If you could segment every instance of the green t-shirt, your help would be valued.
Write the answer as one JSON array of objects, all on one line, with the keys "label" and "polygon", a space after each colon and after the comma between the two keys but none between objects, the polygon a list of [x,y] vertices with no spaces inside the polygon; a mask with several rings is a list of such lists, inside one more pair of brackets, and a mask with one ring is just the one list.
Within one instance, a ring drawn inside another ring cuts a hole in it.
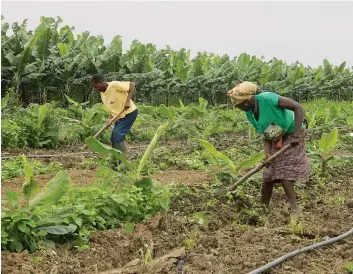
[{"label": "green t-shirt", "polygon": [[246,116],[249,121],[255,128],[257,133],[262,134],[270,125],[274,124],[280,127],[285,130],[286,134],[292,134],[295,130],[295,125],[294,112],[290,110],[278,107],[278,102],[280,96],[272,92],[263,92],[255,96],[258,103],[259,113],[259,119],[257,122],[256,120],[252,112],[253,111],[247,111]]}]

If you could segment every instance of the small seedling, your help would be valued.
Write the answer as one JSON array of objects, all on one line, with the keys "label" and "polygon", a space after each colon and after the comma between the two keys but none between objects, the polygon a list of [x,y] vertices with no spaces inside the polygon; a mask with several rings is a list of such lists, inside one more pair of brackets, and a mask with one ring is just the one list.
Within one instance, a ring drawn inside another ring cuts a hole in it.
[{"label": "small seedling", "polygon": [[196,230],[192,230],[189,234],[188,232],[187,238],[183,241],[183,245],[185,246],[186,250],[191,250],[196,247],[200,238],[200,231],[195,229]]},{"label": "small seedling", "polygon": [[350,263],[349,262],[346,266],[347,271],[348,269],[348,273],[353,274],[353,262]]},{"label": "small seedling", "polygon": [[291,233],[296,234],[302,235],[304,232],[304,228],[303,223],[297,218],[299,217],[292,217],[290,222],[289,225],[289,229]]}]

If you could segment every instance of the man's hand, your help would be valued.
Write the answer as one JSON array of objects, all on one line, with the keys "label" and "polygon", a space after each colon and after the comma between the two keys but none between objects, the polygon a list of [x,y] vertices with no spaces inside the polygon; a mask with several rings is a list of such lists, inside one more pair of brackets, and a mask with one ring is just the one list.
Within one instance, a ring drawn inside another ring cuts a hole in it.
[{"label": "man's hand", "polygon": [[109,124],[109,123],[113,117],[112,115],[109,115],[106,121],[106,125],[110,125],[109,126],[111,125],[111,123]]},{"label": "man's hand", "polygon": [[124,106],[124,110],[126,110],[130,108],[130,101],[127,101]]}]

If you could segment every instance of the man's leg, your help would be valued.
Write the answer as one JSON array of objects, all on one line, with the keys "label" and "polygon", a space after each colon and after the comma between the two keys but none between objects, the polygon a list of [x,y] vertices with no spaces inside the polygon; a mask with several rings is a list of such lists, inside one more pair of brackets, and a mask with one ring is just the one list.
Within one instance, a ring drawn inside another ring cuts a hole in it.
[{"label": "man's leg", "polygon": [[128,150],[126,145],[125,138],[126,135],[130,130],[137,117],[137,108],[134,112],[130,113],[123,118],[118,121],[115,126],[113,130],[111,139],[112,147],[120,151],[126,155],[127,157]]},{"label": "man's leg", "polygon": [[128,151],[127,149],[126,142],[124,141],[120,142],[118,142],[113,145],[113,149],[114,148],[120,151],[126,155],[127,155]]},{"label": "man's leg", "polygon": [[290,208],[293,213],[299,213],[298,210],[298,208],[296,196],[294,188],[294,181],[282,180],[281,182],[286,195],[290,204]]}]

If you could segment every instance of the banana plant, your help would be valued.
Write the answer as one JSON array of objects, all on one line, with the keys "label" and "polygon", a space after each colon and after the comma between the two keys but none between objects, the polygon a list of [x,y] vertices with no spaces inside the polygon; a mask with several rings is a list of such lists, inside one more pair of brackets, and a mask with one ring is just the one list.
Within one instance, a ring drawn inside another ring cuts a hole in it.
[{"label": "banana plant", "polygon": [[264,157],[264,152],[262,151],[252,156],[248,159],[241,161],[237,164],[234,164],[232,160],[227,156],[219,151],[211,144],[206,140],[194,140],[200,145],[209,153],[215,157],[218,166],[222,169],[222,173],[217,174],[230,181],[226,182],[229,183],[235,182],[239,175],[238,175],[240,170],[250,168],[261,161]]},{"label": "banana plant", "polygon": [[8,92],[5,97],[1,98],[1,110],[5,109],[7,106],[9,99],[10,95]]},{"label": "banana plant", "polygon": [[69,189],[71,183],[71,179],[67,173],[63,171],[59,171],[54,178],[47,183],[42,191],[40,191],[40,186],[36,181],[34,177],[33,167],[28,161],[26,157],[22,154],[23,166],[24,166],[25,182],[22,187],[23,195],[27,202],[28,210],[34,210],[37,206],[49,205],[58,202]]},{"label": "banana plant", "polygon": [[40,214],[41,208],[56,204],[66,193],[70,189],[71,180],[68,174],[63,171],[58,172],[56,176],[47,183],[41,192],[40,188],[33,175],[33,166],[29,163],[23,154],[24,171],[25,175],[25,182],[22,187],[22,195],[26,201],[26,205],[20,205],[20,198],[18,193],[13,191],[7,191],[6,194],[7,199],[4,203],[2,210],[1,223],[2,234],[1,236],[2,244],[12,251],[20,252],[25,249],[29,249],[33,253],[37,248],[37,239],[43,239],[47,234],[56,235],[72,234],[78,226],[71,224],[65,224],[65,215],[56,214],[55,216],[50,214],[44,216]]},{"label": "banana plant", "polygon": [[320,169],[320,175],[322,178],[325,177],[327,169],[329,163],[332,162],[344,159],[347,160],[351,161],[353,158],[351,155],[343,155],[335,154],[334,149],[334,148],[338,141],[338,130],[339,129],[335,128],[328,134],[323,134],[319,141],[319,145],[317,149],[309,150],[308,156],[311,157],[314,162],[319,163]]},{"label": "banana plant", "polygon": [[170,124],[168,123],[163,123],[157,130],[153,138],[150,143],[139,162],[137,166],[132,165],[130,161],[127,159],[125,154],[113,148],[102,143],[93,137],[91,136],[85,139],[86,145],[93,151],[99,153],[103,155],[110,155],[114,157],[118,160],[122,162],[127,168],[129,172],[130,177],[133,182],[138,182],[142,180],[141,173],[146,164],[148,159],[157,145],[160,138],[164,135],[166,130],[169,128]]}]

